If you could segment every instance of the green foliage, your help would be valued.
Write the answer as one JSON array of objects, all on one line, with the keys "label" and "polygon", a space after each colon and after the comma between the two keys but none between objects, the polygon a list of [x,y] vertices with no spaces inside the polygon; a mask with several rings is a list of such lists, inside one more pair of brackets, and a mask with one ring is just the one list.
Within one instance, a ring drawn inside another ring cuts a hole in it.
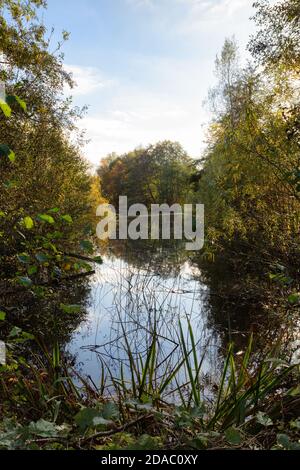
[{"label": "green foliage", "polygon": [[115,207],[118,207],[118,202],[119,196],[128,196],[129,204],[140,203],[147,205],[168,203],[170,205],[177,203],[187,203],[191,196],[191,176],[194,170],[194,164],[179,144],[168,141],[164,141],[148,147],[144,149],[139,149],[124,155],[118,156],[114,154],[102,161],[98,171],[101,181],[101,188],[104,194]]},{"label": "green foliage", "polygon": [[34,223],[31,217],[28,216],[23,219],[23,221],[24,225],[27,230],[31,230],[34,226]]},{"label": "green foliage", "polygon": [[237,429],[233,427],[231,427],[226,430],[225,435],[226,439],[228,443],[234,446],[237,446],[241,444],[242,443],[242,439],[241,432]]},{"label": "green foliage", "polygon": [[265,427],[273,426],[273,422],[265,413],[261,412],[259,412],[256,416],[257,422]]},{"label": "green foliage", "polygon": [[2,311],[0,311],[0,321],[4,321],[6,318],[6,313]]},{"label": "green foliage", "polygon": [[81,311],[82,307],[79,305],[69,305],[61,304],[60,307],[60,309],[64,312],[69,314],[78,313]]},{"label": "green foliage", "polygon": [[0,158],[1,156],[5,156],[13,163],[14,163],[16,156],[15,158],[15,153],[10,149],[8,145],[4,144],[1,144],[0,147]]}]

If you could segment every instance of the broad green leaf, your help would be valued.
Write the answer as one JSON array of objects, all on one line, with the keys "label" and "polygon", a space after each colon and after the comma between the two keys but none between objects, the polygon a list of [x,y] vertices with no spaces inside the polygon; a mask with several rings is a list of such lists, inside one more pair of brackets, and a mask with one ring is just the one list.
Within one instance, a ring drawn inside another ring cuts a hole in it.
[{"label": "broad green leaf", "polygon": [[28,254],[24,253],[17,256],[17,257],[20,262],[24,264],[26,264],[30,263],[30,256]]},{"label": "broad green leaf", "polygon": [[96,256],[98,257],[94,257],[93,260],[94,262],[99,264],[103,264],[103,260],[101,256]]},{"label": "broad green leaf", "polygon": [[15,154],[11,149],[10,152],[8,155],[9,160],[13,163],[14,163],[16,158]]},{"label": "broad green leaf", "polygon": [[89,427],[93,427],[94,423],[93,422],[95,418],[103,418],[101,413],[99,410],[92,408],[84,408],[78,412],[74,419],[77,425],[82,432],[86,430]]},{"label": "broad green leaf", "polygon": [[10,106],[11,106],[16,103],[20,106],[22,110],[26,112],[26,110],[27,110],[25,101],[22,100],[19,96],[15,95],[7,95],[6,98],[6,103]]},{"label": "broad green leaf", "polygon": [[45,263],[49,261],[49,259],[47,255],[43,253],[37,253],[35,256],[35,257],[41,264]]},{"label": "broad green leaf", "polygon": [[195,449],[197,449],[202,450],[207,448],[208,444],[208,437],[205,435],[198,434],[195,438],[190,441],[188,441],[188,444]]},{"label": "broad green leaf", "polygon": [[24,111],[26,112],[27,111],[27,107],[25,101],[20,98],[19,96],[15,95],[14,95],[16,100],[19,105],[23,110]]},{"label": "broad green leaf", "polygon": [[54,224],[55,222],[55,221],[52,216],[51,216],[47,214],[39,214],[37,218],[38,218],[38,220],[49,223],[50,224]]},{"label": "broad green leaf", "polygon": [[79,305],[75,305],[77,304],[72,305],[60,304],[60,309],[66,313],[70,314],[75,313],[79,313],[82,309],[83,308]]},{"label": "broad green leaf", "polygon": [[21,337],[22,335],[22,340],[31,340],[35,339],[34,335],[30,333],[22,331]]},{"label": "broad green leaf", "polygon": [[50,239],[59,239],[63,238],[63,233],[59,231],[54,231],[56,232],[49,233],[47,234],[47,238]]},{"label": "broad green leaf", "polygon": [[6,318],[6,313],[2,311],[0,311],[0,321],[4,321]]},{"label": "broad green leaf", "polygon": [[61,218],[64,221],[70,224],[74,223],[73,222],[73,220],[71,216],[67,214],[66,215],[62,215]]},{"label": "broad green leaf", "polygon": [[119,419],[119,410],[118,406],[115,403],[111,402],[107,402],[109,403],[105,403],[102,410],[102,414],[105,419],[109,420],[114,419],[114,420]]},{"label": "broad green leaf", "polygon": [[4,116],[9,118],[10,117],[12,112],[10,107],[7,103],[0,99],[0,108],[4,114],[4,115],[6,115]]},{"label": "broad green leaf", "polygon": [[0,147],[0,156],[4,156],[8,158],[12,163],[14,162],[16,157],[14,152],[11,150],[9,146],[5,144],[1,144]]},{"label": "broad green leaf", "polygon": [[32,285],[32,280],[30,278],[26,277],[18,277],[17,280],[19,283],[20,284],[25,287],[31,287]]},{"label": "broad green leaf", "polygon": [[291,305],[296,305],[300,303],[300,293],[294,293],[290,295],[289,294],[288,301]]},{"label": "broad green leaf", "polygon": [[23,219],[23,221],[24,225],[27,230],[31,230],[34,226],[34,223],[31,217],[28,216]]},{"label": "broad green leaf", "polygon": [[272,426],[273,425],[273,421],[267,416],[268,415],[262,412],[258,412],[256,416],[256,419],[258,423],[266,427]]},{"label": "broad green leaf", "polygon": [[231,427],[232,428],[228,428],[225,432],[225,436],[228,443],[232,445],[240,445],[242,441],[242,437],[241,434],[237,428]]},{"label": "broad green leaf", "polygon": [[278,434],[277,437],[277,443],[285,449],[288,450],[300,450],[300,443],[291,441],[289,436],[285,434]]},{"label": "broad green leaf", "polygon": [[37,422],[35,423],[31,422],[28,428],[28,429],[30,433],[37,436],[46,438],[57,437],[58,435],[58,431],[56,427],[53,423],[41,419]]},{"label": "broad green leaf", "polygon": [[38,269],[38,267],[34,265],[31,266],[30,265],[27,269],[27,273],[28,271],[29,276],[37,273]]},{"label": "broad green leaf", "polygon": [[298,418],[296,419],[291,421],[290,424],[291,429],[298,429],[296,430],[300,431],[300,418]]},{"label": "broad green leaf", "polygon": [[13,328],[10,333],[8,337],[10,339],[14,338],[20,335],[22,332],[21,328],[17,327],[13,327]]}]

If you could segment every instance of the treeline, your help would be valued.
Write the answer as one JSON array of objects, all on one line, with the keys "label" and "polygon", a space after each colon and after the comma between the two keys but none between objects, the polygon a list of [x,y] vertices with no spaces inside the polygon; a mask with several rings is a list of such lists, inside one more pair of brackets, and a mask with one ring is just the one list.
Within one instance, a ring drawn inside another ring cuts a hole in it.
[{"label": "treeline", "polygon": [[151,145],[146,148],[140,148],[128,153],[121,155],[112,154],[102,161],[98,170],[98,174],[101,180],[101,187],[103,195],[117,208],[119,196],[127,196],[130,204],[140,203],[149,206],[152,204],[161,204],[165,203],[171,205],[175,203],[186,203],[191,197],[191,183],[196,164],[188,155],[178,143],[168,141],[164,141],[155,145]]}]

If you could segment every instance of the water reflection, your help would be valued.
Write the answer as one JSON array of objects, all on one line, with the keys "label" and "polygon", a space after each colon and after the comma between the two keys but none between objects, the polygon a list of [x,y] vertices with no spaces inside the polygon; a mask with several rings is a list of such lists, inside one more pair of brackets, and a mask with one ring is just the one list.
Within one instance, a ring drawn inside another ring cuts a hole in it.
[{"label": "water reflection", "polygon": [[[178,243],[176,247],[168,245],[160,245],[153,243],[135,244],[135,249],[128,243],[115,242],[106,251],[103,265],[99,267],[91,283],[90,306],[87,321],[80,326],[69,346],[69,352],[76,355],[81,371],[90,377],[97,386],[100,382],[103,368],[110,384],[113,379],[119,379],[122,374],[129,379],[130,371],[128,353],[129,348],[136,363],[143,362],[152,342],[155,331],[157,338],[157,366],[155,372],[154,383],[159,383],[163,374],[174,369],[180,360],[182,353],[179,346],[179,322],[182,322],[184,333],[187,339],[187,318],[192,324],[199,356],[205,355],[202,369],[203,383],[208,384],[204,392],[209,393],[210,385],[222,366],[221,339],[214,329],[208,326],[206,303],[208,292],[207,286],[199,281],[199,270],[189,262],[187,254]],[[183,384],[188,382],[187,371],[182,368],[177,379]],[[165,394],[170,394],[172,389],[171,383]]]}]

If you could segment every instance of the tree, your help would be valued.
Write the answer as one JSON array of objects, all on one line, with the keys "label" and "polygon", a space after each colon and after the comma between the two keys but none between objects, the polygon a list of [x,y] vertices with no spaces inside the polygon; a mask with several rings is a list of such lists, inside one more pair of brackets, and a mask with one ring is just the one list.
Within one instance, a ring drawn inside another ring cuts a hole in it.
[{"label": "tree", "polygon": [[256,258],[255,252],[260,263],[269,262],[273,255],[284,262],[293,263],[292,258],[297,259],[299,247],[295,242],[299,228],[299,222],[296,215],[299,210],[299,194],[291,176],[299,164],[299,155],[297,142],[287,136],[287,121],[281,106],[282,101],[287,101],[294,91],[287,85],[278,89],[275,79],[266,81],[251,65],[234,73],[234,80],[227,74],[233,59],[232,54],[225,53],[228,48],[227,40],[222,55],[226,59],[217,62],[217,69],[220,80],[217,89],[224,105],[215,114],[209,133],[209,143],[203,163],[203,175],[200,181],[200,190],[199,199],[205,204],[207,235],[214,249],[222,251],[228,245],[235,251],[247,253],[250,259]]},{"label": "tree", "polygon": [[183,203],[188,202],[189,194],[191,190],[190,183],[190,178],[193,171],[193,162],[179,144],[168,141],[165,141],[148,147],[144,149],[136,149],[135,151],[119,156],[113,155],[102,161],[98,171],[101,180],[103,193],[117,208],[119,196],[127,196],[130,204],[139,203],[148,205],[166,203],[170,205],[177,203]]},{"label": "tree", "polygon": [[259,29],[258,33],[253,37],[249,44],[249,49],[253,55],[259,62],[277,69],[282,66],[286,69],[292,70],[298,73],[300,72],[300,5],[298,0],[282,0],[278,1],[274,4],[267,0],[259,0],[254,3],[254,6],[257,10],[254,19]]},{"label": "tree", "polygon": [[[38,9],[45,6],[44,0],[0,0],[0,45],[1,51],[0,78],[5,85],[5,102],[0,103],[0,143],[4,149],[11,149],[15,158],[5,158],[5,152],[0,153],[0,201],[1,275],[4,282],[15,276],[18,267],[27,269],[26,263],[21,264],[19,255],[26,250],[33,249],[48,235],[49,246],[45,250],[55,247],[59,238],[60,250],[78,249],[80,238],[84,236],[87,227],[97,219],[91,216],[92,208],[95,198],[90,195],[93,180],[88,171],[88,165],[81,155],[82,137],[76,130],[76,119],[81,116],[81,112],[73,108],[71,100],[65,98],[62,92],[66,84],[73,86],[72,78],[64,71],[60,43],[52,54],[50,50],[52,37],[46,38],[47,32],[39,20]],[[23,226],[23,220],[28,220],[28,228]],[[67,34],[63,33],[63,40],[67,39]],[[53,274],[49,268],[49,277]],[[6,109],[6,116],[2,111]]]}]

